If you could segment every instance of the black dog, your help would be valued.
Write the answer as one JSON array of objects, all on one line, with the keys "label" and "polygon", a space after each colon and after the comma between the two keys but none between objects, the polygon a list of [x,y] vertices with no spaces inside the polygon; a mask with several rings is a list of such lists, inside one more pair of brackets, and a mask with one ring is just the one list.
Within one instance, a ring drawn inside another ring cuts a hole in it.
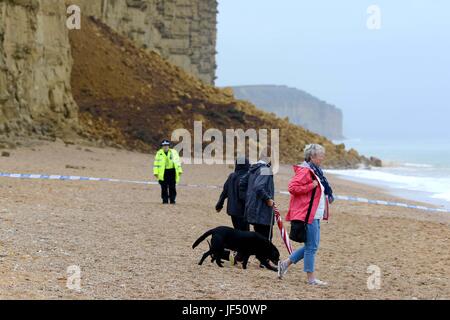
[{"label": "black dog", "polygon": [[243,268],[246,269],[249,258],[251,255],[255,255],[262,265],[271,270],[276,271],[274,267],[269,264],[269,260],[275,264],[278,263],[280,255],[278,250],[270,241],[259,234],[254,232],[236,230],[232,228],[223,226],[212,229],[203,234],[200,238],[196,240],[192,247],[193,249],[196,247],[209,236],[212,235],[210,250],[205,252],[199,263],[200,266],[208,256],[212,255],[212,260],[216,262],[219,267],[223,267],[222,258],[226,249],[239,252],[243,258]]},{"label": "black dog", "polygon": [[[224,250],[221,256],[222,261],[223,260],[230,261],[230,255],[233,254],[229,251],[228,250]],[[207,240],[208,245],[210,250],[211,250],[211,244],[209,240]],[[211,262],[212,264],[215,260],[213,256],[211,254]],[[236,265],[236,262],[235,263]]]}]

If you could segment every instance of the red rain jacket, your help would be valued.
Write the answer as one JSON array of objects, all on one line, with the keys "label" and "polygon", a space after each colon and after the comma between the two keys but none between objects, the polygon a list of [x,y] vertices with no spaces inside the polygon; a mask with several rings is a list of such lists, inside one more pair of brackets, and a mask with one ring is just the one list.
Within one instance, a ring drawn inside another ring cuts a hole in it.
[{"label": "red rain jacket", "polygon": [[[302,165],[295,165],[294,168],[295,175],[291,180],[289,184],[288,190],[290,194],[290,203],[288,213],[286,217],[286,221],[298,220],[305,221],[314,187],[313,182],[315,180],[319,181],[313,170],[306,166]],[[308,223],[311,224],[314,219],[316,211],[317,211],[322,193],[322,187],[320,182],[314,198],[313,204]],[[328,220],[329,216],[329,206],[328,197],[326,197],[326,203],[324,216],[323,220]]]}]

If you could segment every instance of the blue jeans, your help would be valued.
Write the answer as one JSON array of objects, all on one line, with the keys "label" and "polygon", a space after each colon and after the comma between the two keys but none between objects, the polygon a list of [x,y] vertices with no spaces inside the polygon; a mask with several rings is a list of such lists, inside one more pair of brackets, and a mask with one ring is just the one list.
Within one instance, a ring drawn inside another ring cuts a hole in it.
[{"label": "blue jeans", "polygon": [[293,252],[289,259],[292,263],[297,264],[300,260],[304,259],[304,272],[310,273],[314,272],[315,262],[315,256],[317,251],[319,247],[320,237],[320,219],[314,219],[312,224],[307,225],[307,237],[306,241],[305,246]]}]

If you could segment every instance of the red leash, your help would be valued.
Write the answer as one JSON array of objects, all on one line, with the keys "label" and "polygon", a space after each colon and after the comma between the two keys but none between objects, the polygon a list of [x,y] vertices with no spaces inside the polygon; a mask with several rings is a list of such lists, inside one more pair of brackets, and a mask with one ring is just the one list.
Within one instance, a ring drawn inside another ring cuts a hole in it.
[{"label": "red leash", "polygon": [[288,233],[287,232],[284,227],[282,220],[281,215],[277,207],[274,204],[273,208],[278,227],[280,231],[283,242],[284,242],[289,253],[290,255],[291,253],[292,255],[293,249],[290,242]]}]

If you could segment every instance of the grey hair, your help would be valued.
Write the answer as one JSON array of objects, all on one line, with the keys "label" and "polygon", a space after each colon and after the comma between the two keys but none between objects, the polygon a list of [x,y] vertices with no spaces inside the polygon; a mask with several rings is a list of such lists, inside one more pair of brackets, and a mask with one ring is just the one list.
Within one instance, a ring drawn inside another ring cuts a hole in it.
[{"label": "grey hair", "polygon": [[316,156],[319,154],[325,154],[325,148],[322,146],[318,144],[309,144],[308,146],[307,144],[304,150],[305,159],[308,163],[311,159],[311,158]]},{"label": "grey hair", "polygon": [[267,163],[270,163],[271,161],[271,151],[272,151],[270,147],[265,147],[260,153],[259,160],[261,160]]}]

